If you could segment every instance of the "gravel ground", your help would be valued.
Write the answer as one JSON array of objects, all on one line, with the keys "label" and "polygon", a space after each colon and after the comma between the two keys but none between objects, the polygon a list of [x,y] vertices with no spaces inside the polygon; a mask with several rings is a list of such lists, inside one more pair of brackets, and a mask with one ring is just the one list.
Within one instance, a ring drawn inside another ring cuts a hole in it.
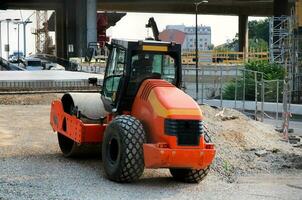
[{"label": "gravel ground", "polygon": [[118,184],[107,180],[102,169],[102,164],[101,160],[97,158],[79,159],[67,159],[62,156],[58,147],[56,135],[52,133],[49,123],[49,105],[0,105],[0,199],[113,199],[197,199],[201,198],[214,199],[301,199],[302,195],[302,175],[300,170],[290,169],[265,174],[259,173],[248,176],[241,176],[232,183],[223,179],[213,170],[203,183],[199,184],[184,184],[173,181],[167,170],[145,170],[144,174],[141,180],[135,183],[129,184]]},{"label": "gravel ground", "polygon": [[51,93],[42,93],[40,94],[20,94],[0,95],[0,104],[3,105],[51,105],[49,104],[53,101],[52,100],[60,98],[62,95],[63,94]]}]

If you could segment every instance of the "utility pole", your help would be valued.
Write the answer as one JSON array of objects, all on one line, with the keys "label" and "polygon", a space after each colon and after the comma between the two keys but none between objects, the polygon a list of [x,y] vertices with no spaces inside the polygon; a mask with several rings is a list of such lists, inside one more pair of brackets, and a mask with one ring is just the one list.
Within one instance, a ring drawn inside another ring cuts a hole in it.
[{"label": "utility pole", "polygon": [[17,38],[17,42],[18,50],[17,48],[18,56],[18,62],[19,64],[20,57],[20,53],[19,55],[20,49],[20,35],[19,31],[20,23],[20,19],[14,19],[14,23],[17,24],[17,32],[18,30]]},{"label": "utility pole", "polygon": [[26,20],[21,22],[20,22],[23,26],[23,33],[24,47],[24,57],[26,57],[26,28],[27,24],[32,23],[32,21]]},{"label": "utility pole", "polygon": [[11,20],[12,19],[6,19],[7,25],[7,42],[6,49],[5,49],[7,52],[7,61],[9,58],[10,45],[9,42],[9,24]]},{"label": "utility pole", "polygon": [[0,58],[2,58],[2,22],[0,19]]}]

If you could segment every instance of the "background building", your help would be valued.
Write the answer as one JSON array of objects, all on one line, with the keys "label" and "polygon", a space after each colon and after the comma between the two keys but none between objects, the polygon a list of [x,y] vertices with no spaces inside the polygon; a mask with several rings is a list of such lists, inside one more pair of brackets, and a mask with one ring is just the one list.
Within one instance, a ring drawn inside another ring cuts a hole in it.
[{"label": "background building", "polygon": [[[160,38],[165,41],[170,41],[168,42],[174,41],[178,43],[182,44],[182,48],[183,52],[186,52],[195,51],[195,32],[196,28],[194,26],[176,25],[167,25],[165,30],[160,33]],[[202,26],[202,25],[198,27],[198,40],[199,50],[209,50],[209,47],[211,47],[211,27],[209,26]]]},{"label": "background building", "polygon": [[[161,32],[159,38],[163,41],[171,42],[173,41],[182,45],[183,63],[189,63],[194,64],[196,43],[196,29],[193,25],[188,27],[184,25],[168,25],[165,30]],[[211,27],[209,26],[202,26],[202,25],[198,27],[198,40],[199,51],[206,51],[211,49],[212,48],[211,39]],[[212,61],[212,54],[209,52],[203,52],[199,57],[199,62],[202,63],[211,63]]]}]

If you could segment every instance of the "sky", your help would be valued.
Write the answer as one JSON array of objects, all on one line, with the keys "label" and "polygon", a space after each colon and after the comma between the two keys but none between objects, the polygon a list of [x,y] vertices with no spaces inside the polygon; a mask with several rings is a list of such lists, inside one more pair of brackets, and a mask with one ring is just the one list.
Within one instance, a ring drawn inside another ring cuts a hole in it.
[{"label": "sky", "polygon": [[[115,27],[110,28],[106,33],[113,38],[139,39],[143,39],[149,36],[152,36],[152,30],[145,29],[145,25],[150,17],[154,17],[157,23],[159,31],[165,30],[166,25],[178,25],[183,24],[187,26],[195,26],[195,15],[181,14],[169,14],[147,13],[127,13],[127,15],[118,22]],[[225,16],[203,15],[198,15],[198,24],[201,25],[211,26],[212,32],[212,43],[216,46],[225,43],[228,39],[232,39],[238,31],[238,16]],[[8,10],[6,11],[0,11],[0,21],[8,18],[15,19],[17,18],[26,20],[34,11],[26,10],[18,11],[20,10]],[[35,53],[35,37],[32,33],[35,28],[35,14],[30,18],[34,23],[27,25],[27,35],[26,39],[27,43],[27,53]],[[9,33],[11,49],[11,53],[17,50],[17,33],[18,35],[17,25],[11,24],[10,26]],[[2,53],[3,57],[7,57],[4,51],[4,46],[7,42],[7,27],[6,22],[2,22],[1,29],[2,27]],[[20,26],[20,49],[23,50],[23,28]],[[249,20],[260,19],[262,18],[249,17]]]}]

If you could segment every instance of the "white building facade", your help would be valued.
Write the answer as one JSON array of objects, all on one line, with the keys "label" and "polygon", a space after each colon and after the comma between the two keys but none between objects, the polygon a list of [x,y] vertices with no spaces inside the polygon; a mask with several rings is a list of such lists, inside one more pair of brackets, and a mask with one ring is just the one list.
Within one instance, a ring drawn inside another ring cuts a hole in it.
[{"label": "white building facade", "polygon": [[[193,26],[187,27],[189,26],[181,25],[167,25],[166,28],[167,30],[171,29],[178,30],[185,33],[185,37],[184,41],[182,45],[182,51],[185,52],[191,51],[195,51],[195,47],[196,43],[195,42],[196,37],[195,32],[196,28]],[[209,48],[211,45],[211,28],[210,26],[206,26],[200,25],[202,26],[198,26],[198,43],[199,49],[200,51],[209,50]]]}]

